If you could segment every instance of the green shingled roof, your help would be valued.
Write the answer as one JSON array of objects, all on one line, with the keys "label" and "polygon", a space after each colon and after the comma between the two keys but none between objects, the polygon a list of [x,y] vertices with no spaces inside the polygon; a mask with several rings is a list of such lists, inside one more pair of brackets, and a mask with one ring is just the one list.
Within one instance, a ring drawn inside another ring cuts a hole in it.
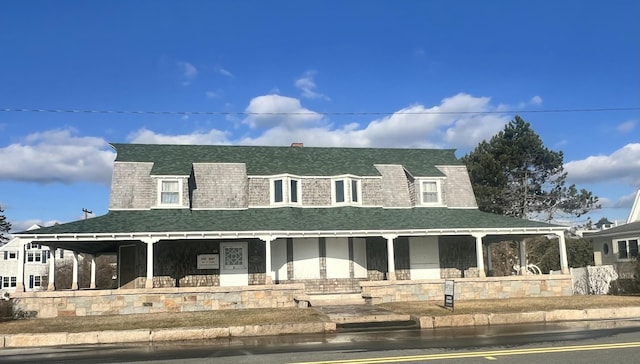
[{"label": "green shingled roof", "polygon": [[363,231],[427,229],[489,229],[512,228],[551,228],[559,226],[482,212],[475,209],[422,208],[398,209],[346,207],[328,208],[303,208],[284,207],[244,210],[210,210],[164,209],[137,211],[111,211],[107,214],[99,217],[23,232],[23,234],[72,234],[131,233],[204,232],[301,231]]},{"label": "green shingled roof", "polygon": [[246,163],[247,175],[273,175],[287,173],[303,176],[333,176],[347,174],[362,176],[376,176],[380,173],[375,169],[374,164],[402,164],[412,175],[422,177],[438,177],[444,175],[434,166],[439,165],[459,165],[463,164],[455,157],[455,149],[435,149],[345,148],[285,147],[229,146],[203,145],[157,145],[135,144],[112,144],[117,152],[116,162],[154,162],[152,175],[187,175],[191,173],[192,163]]}]

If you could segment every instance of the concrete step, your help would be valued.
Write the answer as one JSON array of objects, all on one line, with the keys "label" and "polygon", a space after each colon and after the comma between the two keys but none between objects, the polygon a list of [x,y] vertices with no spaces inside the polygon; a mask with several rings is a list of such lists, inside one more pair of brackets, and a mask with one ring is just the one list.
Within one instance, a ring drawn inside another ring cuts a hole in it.
[{"label": "concrete step", "polygon": [[315,306],[354,305],[358,305],[365,304],[365,301],[360,293],[339,293],[335,294],[309,294],[308,299],[312,307]]},{"label": "concrete step", "polygon": [[375,305],[367,305],[357,304],[355,305],[338,305],[320,306],[316,308],[328,317],[330,321],[336,323],[337,327],[345,329],[356,329],[366,327],[400,327],[405,328],[417,325],[408,314],[401,314],[387,310]]}]

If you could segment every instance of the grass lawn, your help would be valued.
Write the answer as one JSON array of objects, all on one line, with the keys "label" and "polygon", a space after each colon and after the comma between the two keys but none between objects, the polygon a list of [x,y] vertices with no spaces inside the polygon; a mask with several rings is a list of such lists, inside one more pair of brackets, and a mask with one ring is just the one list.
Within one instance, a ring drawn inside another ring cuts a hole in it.
[{"label": "grass lawn", "polygon": [[[472,314],[505,313],[542,311],[565,309],[610,308],[615,307],[640,306],[640,296],[623,296],[601,295],[597,296],[590,295],[586,296],[550,297],[499,299],[454,301],[454,314]],[[452,314],[451,310],[443,307],[443,302],[404,302],[384,303],[379,306],[393,311],[424,316],[439,316]]]},{"label": "grass lawn", "polygon": [[[272,309],[216,310],[218,311],[104,316],[67,317],[19,320],[0,322],[0,333],[5,334],[28,333],[100,331],[111,330],[148,329],[186,327],[226,327],[230,326],[320,322],[327,320],[326,316],[314,309],[283,308]],[[632,306],[640,306],[640,296],[584,296],[487,300],[455,301],[455,314],[484,313],[498,313],[540,311],[564,309],[609,308]],[[439,316],[452,314],[450,310],[442,307],[443,302],[401,302],[380,304],[381,307],[397,312],[425,316]]]}]

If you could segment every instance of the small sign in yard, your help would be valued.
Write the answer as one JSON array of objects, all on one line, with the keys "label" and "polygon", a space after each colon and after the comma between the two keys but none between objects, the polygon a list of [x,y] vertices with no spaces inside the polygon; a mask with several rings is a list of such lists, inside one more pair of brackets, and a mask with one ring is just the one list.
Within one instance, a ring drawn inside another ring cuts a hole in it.
[{"label": "small sign in yard", "polygon": [[454,281],[452,280],[445,280],[444,293],[444,307],[446,308],[450,308],[454,311]]}]

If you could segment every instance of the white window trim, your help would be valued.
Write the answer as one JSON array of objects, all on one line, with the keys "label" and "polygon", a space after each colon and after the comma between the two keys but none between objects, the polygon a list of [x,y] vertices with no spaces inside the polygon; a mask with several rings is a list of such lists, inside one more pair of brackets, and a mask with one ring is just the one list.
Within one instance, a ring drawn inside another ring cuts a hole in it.
[{"label": "white window trim", "polygon": [[[270,206],[297,206],[302,205],[302,179],[300,178],[287,175],[282,175],[280,176],[274,176],[269,178],[270,190]],[[280,180],[282,181],[282,201],[276,202],[275,199],[275,181]],[[297,202],[291,202],[291,181],[297,181]]]},{"label": "white window trim", "polygon": [[[439,207],[444,205],[442,197],[442,184],[440,179],[426,179],[418,179],[414,180],[419,183],[419,204],[422,206],[428,206],[432,207],[437,206]],[[437,197],[438,201],[436,202],[425,202],[423,197],[424,197],[424,182],[435,182],[436,186]]]},{"label": "white window trim", "polygon": [[[361,179],[356,177],[348,176],[342,176],[338,177],[331,178],[331,206],[346,206],[353,205],[357,206],[362,205],[362,186]],[[335,201],[337,197],[336,188],[336,181],[342,181],[344,190],[344,201],[340,202]],[[357,201],[353,201],[352,190],[352,182],[357,182]]]},{"label": "white window trim", "polygon": [[[630,238],[620,239],[614,240],[614,249],[615,249],[614,253],[617,260],[617,261],[622,262],[634,261],[637,257],[632,257],[630,253],[630,241],[633,240],[637,241],[638,247],[640,251],[640,238],[636,237],[632,237]],[[623,242],[624,241],[626,246],[627,258],[620,258],[619,256],[620,252],[619,247],[619,242]],[[639,255],[640,257],[640,253],[639,251]]]},{"label": "white window trim", "polygon": [[[172,177],[167,177],[163,178],[158,178],[157,183],[157,194],[156,207],[165,208],[184,208],[183,203],[183,185],[184,181],[182,178]],[[178,203],[176,204],[162,203],[162,186],[163,182],[178,182]]]}]

